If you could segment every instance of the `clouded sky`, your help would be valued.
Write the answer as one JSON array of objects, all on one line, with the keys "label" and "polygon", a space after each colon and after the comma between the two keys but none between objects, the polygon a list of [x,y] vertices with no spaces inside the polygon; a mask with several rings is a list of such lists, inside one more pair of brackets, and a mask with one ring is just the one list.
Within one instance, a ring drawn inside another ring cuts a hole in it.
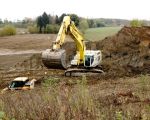
[{"label": "clouded sky", "polygon": [[45,11],[49,14],[56,15],[54,14],[60,15],[63,13],[75,13],[80,16],[84,17],[93,18],[112,18],[131,19],[145,19],[150,20],[150,0],[1,0],[0,5],[0,18],[4,19],[13,20],[22,19],[25,17],[29,17],[34,18],[40,15]]}]

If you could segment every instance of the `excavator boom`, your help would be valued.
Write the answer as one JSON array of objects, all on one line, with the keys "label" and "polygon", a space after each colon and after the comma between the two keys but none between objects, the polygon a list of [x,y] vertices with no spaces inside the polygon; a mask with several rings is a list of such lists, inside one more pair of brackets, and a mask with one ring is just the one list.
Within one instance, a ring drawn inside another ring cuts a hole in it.
[{"label": "excavator boom", "polygon": [[66,36],[66,35],[70,35],[75,42],[77,47],[77,52],[76,54],[78,59],[77,60],[75,64],[79,65],[79,64],[83,63],[84,59],[84,55],[85,49],[84,41],[82,40],[84,40],[82,35],[79,31],[74,24],[74,23],[75,22],[71,21],[70,16],[65,16],[62,23],[60,28],[56,39],[52,47],[52,49],[47,49],[46,51],[42,52],[42,60],[45,66],[49,68],[57,68],[61,69],[59,68],[67,69],[70,65],[70,61],[67,61],[66,56],[66,51],[62,49],[61,48],[61,47],[65,40]]}]

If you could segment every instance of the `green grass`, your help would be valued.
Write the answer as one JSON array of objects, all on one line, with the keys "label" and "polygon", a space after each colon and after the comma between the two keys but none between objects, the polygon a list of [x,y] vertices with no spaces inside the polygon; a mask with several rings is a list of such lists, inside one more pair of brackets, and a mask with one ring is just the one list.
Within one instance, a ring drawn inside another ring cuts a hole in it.
[{"label": "green grass", "polygon": [[86,40],[95,41],[103,39],[108,36],[111,36],[117,33],[121,28],[122,27],[104,27],[100,28],[91,28],[87,30],[86,30],[85,34],[85,38]]}]

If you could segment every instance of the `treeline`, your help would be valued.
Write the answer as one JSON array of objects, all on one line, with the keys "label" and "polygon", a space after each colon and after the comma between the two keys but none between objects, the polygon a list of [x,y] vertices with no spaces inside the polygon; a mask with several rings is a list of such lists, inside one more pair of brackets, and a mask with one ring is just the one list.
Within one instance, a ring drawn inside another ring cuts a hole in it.
[{"label": "treeline", "polygon": [[86,29],[91,28],[103,27],[108,26],[116,26],[124,24],[125,25],[129,23],[125,22],[121,22],[122,20],[107,19],[90,19],[77,16],[79,15],[73,14],[68,14],[64,13],[61,15],[60,16],[56,15],[47,14],[45,11],[44,13],[36,18],[37,19],[26,18],[23,20],[18,20],[14,22],[8,21],[7,19],[3,21],[0,18],[0,27],[4,27],[4,26],[9,24],[12,25],[17,28],[27,28],[30,33],[57,33],[59,29],[61,23],[64,17],[64,16],[68,15],[70,16],[72,21],[74,21],[75,25],[84,33]]},{"label": "treeline", "polygon": [[79,21],[80,21],[78,16],[75,14],[62,14],[59,18],[56,14],[55,16],[49,15],[48,15],[45,11],[42,15],[37,17],[36,22],[37,24],[36,25],[38,29],[38,32],[41,33],[57,33],[59,29],[59,27],[64,17],[64,16],[69,15],[71,18],[73,22],[74,20],[75,25],[77,26],[79,25]]},{"label": "treeline", "polygon": [[[49,16],[45,11],[42,15],[38,16],[36,20],[36,23],[33,27],[33,25],[28,27],[30,33],[57,33],[63,20],[64,16],[68,16],[66,15],[70,16],[72,21],[74,21],[75,24],[81,31],[82,32],[84,33],[86,29],[88,29],[91,25],[90,20],[77,16],[79,15],[73,14],[68,14],[64,13],[60,16],[58,18],[58,15],[53,16],[49,14]],[[96,25],[95,27],[97,27]]]},{"label": "treeline", "polygon": [[73,14],[68,14],[64,13],[60,16],[58,18],[58,15],[53,16],[44,12],[43,14],[37,17],[36,21],[36,25],[32,26],[29,27],[30,34],[31,33],[36,33],[34,32],[45,33],[57,33],[59,29],[59,27],[64,17],[64,16],[68,15],[70,16],[72,21],[74,21],[75,25],[84,33],[86,29],[91,28],[103,27],[110,26],[115,26],[128,25],[129,23],[129,21],[128,20],[112,19],[90,19],[77,16],[79,15]]},{"label": "treeline", "polygon": [[[0,27],[4,29],[5,28],[9,29],[7,25],[9,25],[12,30],[12,26],[15,28],[27,28],[30,34],[31,33],[57,33],[59,29],[61,23],[64,17],[64,16],[68,15],[70,16],[72,21],[74,21],[75,25],[84,33],[86,29],[91,28],[103,27],[112,26],[125,26],[123,25],[130,26],[139,26],[143,25],[145,26],[150,25],[150,21],[140,20],[134,20],[128,21],[130,20],[116,19],[109,19],[99,18],[95,19],[91,18],[87,18],[79,17],[78,15],[74,14],[68,14],[64,13],[61,15],[60,16],[56,15],[47,14],[45,11],[44,13],[36,18],[37,19],[26,18],[22,20],[18,20],[14,22],[10,21],[9,21],[6,19],[2,21],[0,18]],[[6,32],[2,32],[2,34],[4,33]],[[9,31],[8,29],[7,31]]]}]

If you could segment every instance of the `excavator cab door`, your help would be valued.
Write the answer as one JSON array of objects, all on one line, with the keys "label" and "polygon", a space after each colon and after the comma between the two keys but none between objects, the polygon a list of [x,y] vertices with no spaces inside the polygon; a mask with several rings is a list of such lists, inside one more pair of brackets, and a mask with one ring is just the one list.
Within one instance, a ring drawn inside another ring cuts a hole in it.
[{"label": "excavator cab door", "polygon": [[94,55],[85,55],[85,59],[84,64],[85,67],[91,67],[93,62],[94,62]]}]

